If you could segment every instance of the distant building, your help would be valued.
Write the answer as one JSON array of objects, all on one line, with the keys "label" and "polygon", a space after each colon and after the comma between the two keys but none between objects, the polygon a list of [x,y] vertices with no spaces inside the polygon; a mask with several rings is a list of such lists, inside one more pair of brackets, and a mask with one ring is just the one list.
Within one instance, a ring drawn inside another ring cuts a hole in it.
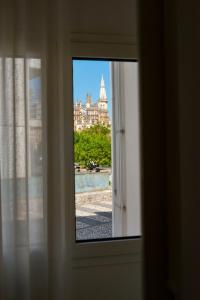
[{"label": "distant building", "polygon": [[100,124],[104,125],[108,127],[110,126],[110,120],[108,110],[108,100],[106,94],[105,84],[103,76],[102,77],[100,87],[99,99],[94,103],[93,104],[91,95],[87,94],[86,99],[86,103],[84,104],[83,105],[81,101],[75,103],[74,106],[74,130],[77,131],[84,130],[82,129],[89,128],[96,124]]}]

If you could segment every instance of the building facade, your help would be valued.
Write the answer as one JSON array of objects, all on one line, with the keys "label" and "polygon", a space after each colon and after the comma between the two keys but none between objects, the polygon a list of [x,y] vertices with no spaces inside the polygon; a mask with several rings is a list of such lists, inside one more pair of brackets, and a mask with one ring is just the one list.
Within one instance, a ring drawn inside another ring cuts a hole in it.
[{"label": "building facade", "polygon": [[91,95],[87,94],[86,99],[86,103],[84,104],[83,105],[81,101],[77,101],[74,105],[74,130],[76,131],[80,131],[84,129],[89,128],[94,125],[97,124],[101,124],[108,127],[110,126],[110,120],[108,110],[108,100],[107,98],[105,84],[103,76],[102,77],[100,86],[99,99],[95,102],[93,102],[92,99]]}]

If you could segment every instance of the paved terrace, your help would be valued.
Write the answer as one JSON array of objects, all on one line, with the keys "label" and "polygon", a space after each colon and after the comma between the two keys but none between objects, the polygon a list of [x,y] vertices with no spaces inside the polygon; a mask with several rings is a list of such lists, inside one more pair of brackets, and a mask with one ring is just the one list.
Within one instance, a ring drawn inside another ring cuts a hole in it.
[{"label": "paved terrace", "polygon": [[109,188],[108,190],[86,193],[81,193],[76,195],[76,236],[77,240],[99,239],[102,238],[112,238],[112,202],[111,191]]}]

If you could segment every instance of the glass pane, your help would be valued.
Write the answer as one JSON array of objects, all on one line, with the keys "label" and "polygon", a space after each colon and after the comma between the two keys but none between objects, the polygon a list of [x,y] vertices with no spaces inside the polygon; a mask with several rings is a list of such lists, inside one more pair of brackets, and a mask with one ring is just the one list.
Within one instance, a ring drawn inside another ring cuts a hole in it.
[{"label": "glass pane", "polygon": [[138,97],[138,62],[133,62],[90,60],[77,59],[73,61],[73,81],[74,127],[74,163],[75,185],[76,229],[76,241],[87,240],[106,239],[137,236],[141,235],[140,224],[140,179],[139,156],[139,120]]}]

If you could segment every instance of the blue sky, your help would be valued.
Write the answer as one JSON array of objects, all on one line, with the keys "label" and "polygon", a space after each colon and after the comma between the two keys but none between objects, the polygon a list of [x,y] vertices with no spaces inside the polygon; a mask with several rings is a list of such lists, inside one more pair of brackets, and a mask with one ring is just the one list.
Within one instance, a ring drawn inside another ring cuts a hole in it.
[{"label": "blue sky", "polygon": [[88,93],[92,95],[92,98],[95,103],[97,101],[99,97],[100,83],[102,75],[104,76],[106,90],[108,101],[108,105],[109,111],[110,113],[110,70],[109,61],[104,61],[84,60],[73,60],[73,83],[74,103],[78,100],[82,100],[82,103],[85,103],[86,95]]}]

